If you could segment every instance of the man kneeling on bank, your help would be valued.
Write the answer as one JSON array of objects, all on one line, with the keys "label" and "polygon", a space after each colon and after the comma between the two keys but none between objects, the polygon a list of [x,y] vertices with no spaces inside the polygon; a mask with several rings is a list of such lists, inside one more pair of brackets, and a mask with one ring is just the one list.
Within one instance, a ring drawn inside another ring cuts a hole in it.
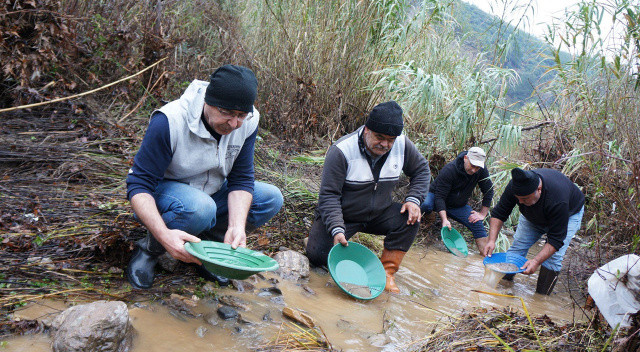
[{"label": "man kneeling on bank", "polygon": [[[401,292],[395,283],[394,277],[405,254],[409,249],[417,233],[421,216],[420,205],[424,201],[430,181],[430,173],[426,159],[418,151],[414,144],[402,133],[403,125],[402,110],[396,102],[390,101],[376,106],[371,112],[365,125],[335,142],[328,150],[324,164],[315,221],[312,226],[306,249],[307,256],[314,265],[319,266],[326,265],[329,251],[336,244],[348,245],[347,240],[359,231],[384,236],[384,248],[381,259],[387,278],[385,290],[395,293]],[[410,177],[410,185],[403,204],[392,202],[392,192],[398,183],[401,171]]]},{"label": "man kneeling on bank", "polygon": [[257,79],[251,70],[243,66],[225,65],[214,71],[209,82],[194,80],[179,99],[169,103],[152,113],[148,128],[127,179],[127,194],[136,216],[149,231],[148,235],[136,243],[137,247],[126,271],[129,281],[134,288],[148,288],[152,286],[157,258],[166,251],[174,258],[189,263],[195,263],[198,273],[206,279],[216,281],[222,286],[228,285],[229,279],[208,272],[199,261],[184,249],[185,242],[199,242],[201,237],[229,244],[234,248],[246,246],[246,233],[264,224],[278,212],[284,201],[278,187],[254,180],[254,147],[258,129],[259,114],[253,105],[257,95]]}]

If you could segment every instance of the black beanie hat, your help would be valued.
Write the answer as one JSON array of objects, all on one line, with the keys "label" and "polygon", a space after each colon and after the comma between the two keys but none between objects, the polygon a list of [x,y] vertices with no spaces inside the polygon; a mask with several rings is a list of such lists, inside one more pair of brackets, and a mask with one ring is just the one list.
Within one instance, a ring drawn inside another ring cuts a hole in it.
[{"label": "black beanie hat", "polygon": [[207,104],[229,110],[236,110],[249,113],[253,111],[253,105],[257,96],[257,80],[253,72],[248,68],[242,66],[230,65],[224,65],[216,70],[210,77],[210,82],[207,88],[204,99]]},{"label": "black beanie hat", "polygon": [[512,178],[512,183],[513,191],[516,196],[526,196],[531,194],[535,192],[539,185],[540,181],[539,176],[535,173],[531,171],[526,171],[519,168],[515,168],[511,170]]},{"label": "black beanie hat", "polygon": [[403,127],[402,108],[394,101],[391,101],[379,104],[373,108],[365,124],[367,128],[375,132],[391,136],[399,136],[402,132]]}]

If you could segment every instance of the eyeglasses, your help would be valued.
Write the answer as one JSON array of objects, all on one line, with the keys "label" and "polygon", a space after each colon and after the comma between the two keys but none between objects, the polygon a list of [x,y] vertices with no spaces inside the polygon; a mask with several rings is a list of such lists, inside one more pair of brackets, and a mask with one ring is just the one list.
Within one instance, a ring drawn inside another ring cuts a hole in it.
[{"label": "eyeglasses", "polygon": [[229,110],[214,106],[218,111],[222,117],[228,120],[230,120],[235,117],[236,118],[240,121],[243,121],[248,117],[249,113],[243,112],[239,112],[235,113]]}]

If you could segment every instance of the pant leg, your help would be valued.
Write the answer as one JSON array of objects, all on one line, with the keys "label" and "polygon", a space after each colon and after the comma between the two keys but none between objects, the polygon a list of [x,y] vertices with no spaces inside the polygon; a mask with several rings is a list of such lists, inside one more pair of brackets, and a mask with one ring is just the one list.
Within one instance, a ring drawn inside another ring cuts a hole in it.
[{"label": "pant leg", "polygon": [[[309,235],[306,248],[306,254],[311,263],[316,266],[320,266],[327,265],[328,254],[333,246],[333,236],[327,231],[326,226],[319,215],[316,216]],[[364,226],[358,223],[345,223],[345,236],[348,241],[351,237],[356,233],[362,230]]]},{"label": "pant leg", "polygon": [[472,209],[468,204],[466,206],[458,208],[453,208],[447,209],[447,215],[451,218],[462,224],[470,230],[475,238],[482,238],[488,236],[483,221],[479,221],[472,223],[468,220],[471,213]]},{"label": "pant leg", "polygon": [[428,214],[432,212],[434,208],[435,198],[435,194],[432,192],[428,192],[426,197],[420,208],[423,213]]},{"label": "pant leg", "polygon": [[527,220],[522,214],[519,216],[518,225],[514,237],[514,241],[506,252],[509,253],[513,253],[525,257],[530,249],[540,238],[546,231],[546,230],[538,226]]},{"label": "pant leg", "polygon": [[393,203],[379,215],[371,221],[365,225],[364,231],[373,234],[385,236],[384,243],[384,248],[391,250],[395,250],[408,251],[414,240],[419,229],[419,222],[412,225],[407,225],[408,216],[408,212],[400,213],[402,206],[400,203]]},{"label": "pant leg", "polygon": [[[266,183],[255,181],[254,186],[253,198],[247,218],[247,222],[257,227],[264,225],[267,222],[280,210],[283,204],[283,196],[279,189],[275,186]],[[228,223],[228,194],[229,192],[226,181],[219,191],[211,196],[217,205],[216,217],[218,220],[210,225],[213,227],[226,230]]]},{"label": "pant leg", "polygon": [[203,192],[186,184],[175,181],[164,180],[160,182],[153,195],[162,218],[168,228],[181,230],[193,235],[197,235],[203,231],[209,228],[211,223],[215,221],[215,216],[217,208],[216,204],[210,196]]},{"label": "pant leg", "polygon": [[541,264],[546,268],[556,272],[561,270],[563,258],[569,246],[571,241],[581,226],[581,223],[584,212],[584,206],[578,213],[577,213],[569,217],[568,222],[567,231],[567,235],[563,242],[563,246],[556,252],[544,262]]}]

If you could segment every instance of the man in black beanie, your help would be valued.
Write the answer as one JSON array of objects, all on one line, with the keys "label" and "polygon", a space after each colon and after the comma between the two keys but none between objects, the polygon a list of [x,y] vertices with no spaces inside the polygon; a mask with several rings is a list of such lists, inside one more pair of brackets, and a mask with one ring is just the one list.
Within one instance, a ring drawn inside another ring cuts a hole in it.
[{"label": "man in black beanie", "polygon": [[[541,251],[523,265],[524,273],[528,275],[534,273],[540,266],[540,272],[538,278],[536,292],[549,295],[553,289],[562,266],[563,257],[574,235],[580,228],[584,209],[585,197],[578,187],[564,175],[558,171],[550,169],[539,169],[527,171],[515,167],[511,173],[513,178],[506,187],[498,203],[491,213],[489,239],[483,254],[487,256],[491,256],[499,232],[515,206],[519,205],[520,215],[512,246],[508,249],[508,253],[514,253],[526,257],[530,248],[546,233],[546,242]],[[505,279],[512,280],[513,275],[507,275]]]},{"label": "man in black beanie", "polygon": [[[395,293],[400,291],[395,283],[394,277],[405,254],[409,249],[417,233],[421,216],[420,206],[426,195],[430,180],[430,173],[427,162],[411,141],[402,134],[403,126],[402,110],[396,102],[390,101],[376,106],[370,113],[365,125],[335,142],[327,152],[324,165],[315,220],[312,226],[306,247],[307,256],[315,266],[326,265],[329,251],[336,244],[348,245],[347,240],[359,231],[385,236],[381,260],[387,274],[386,290]],[[401,172],[410,177],[410,186],[402,204],[392,201],[392,193],[398,182]]]},{"label": "man in black beanie", "polygon": [[133,288],[148,288],[152,286],[158,257],[166,252],[174,258],[189,263],[195,263],[198,273],[207,279],[216,281],[221,285],[228,285],[229,280],[209,272],[201,266],[200,261],[185,250],[185,242],[199,242],[201,237],[229,244],[234,248],[246,246],[246,232],[264,224],[279,211],[283,202],[282,194],[276,186],[255,181],[253,159],[260,115],[253,105],[257,96],[257,81],[253,72],[245,66],[226,65],[217,69],[211,76],[209,82],[194,80],[179,99],[169,103],[152,113],[148,128],[127,179],[127,194],[137,219],[149,230],[147,236],[136,243],[136,249],[125,272]]}]

